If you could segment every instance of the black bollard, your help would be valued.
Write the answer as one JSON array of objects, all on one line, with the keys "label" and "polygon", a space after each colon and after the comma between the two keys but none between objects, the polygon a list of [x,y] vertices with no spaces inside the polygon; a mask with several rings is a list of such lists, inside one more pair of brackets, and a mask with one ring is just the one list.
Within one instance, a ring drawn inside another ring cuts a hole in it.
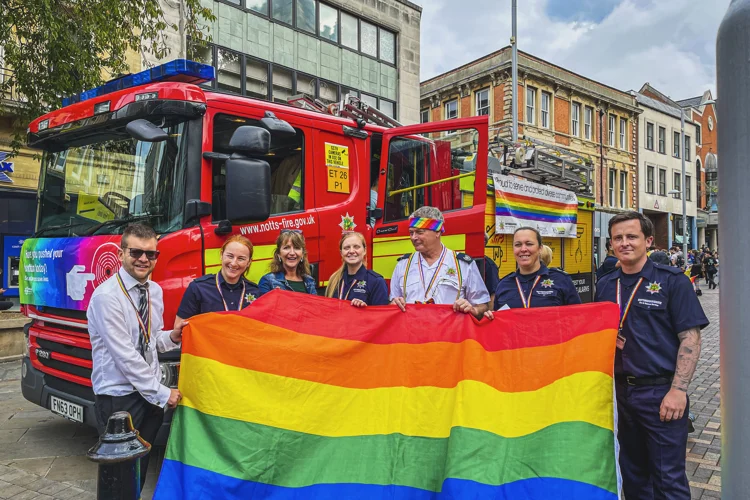
[{"label": "black bollard", "polygon": [[129,412],[116,412],[110,416],[104,434],[100,437],[99,442],[87,452],[88,458],[98,464],[97,499],[102,500],[138,500],[140,496],[140,458],[149,453],[151,445],[140,437],[138,431],[134,429]]}]

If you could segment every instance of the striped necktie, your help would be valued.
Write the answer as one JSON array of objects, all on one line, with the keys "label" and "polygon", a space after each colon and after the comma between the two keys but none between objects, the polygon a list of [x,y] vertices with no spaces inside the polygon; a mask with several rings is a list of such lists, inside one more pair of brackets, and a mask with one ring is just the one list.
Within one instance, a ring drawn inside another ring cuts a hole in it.
[{"label": "striped necktie", "polygon": [[[143,323],[147,328],[151,328],[148,322],[148,312],[149,308],[148,293],[148,283],[135,285],[139,292],[138,312]],[[146,348],[146,332],[140,331],[140,341],[141,353],[143,354]]]}]

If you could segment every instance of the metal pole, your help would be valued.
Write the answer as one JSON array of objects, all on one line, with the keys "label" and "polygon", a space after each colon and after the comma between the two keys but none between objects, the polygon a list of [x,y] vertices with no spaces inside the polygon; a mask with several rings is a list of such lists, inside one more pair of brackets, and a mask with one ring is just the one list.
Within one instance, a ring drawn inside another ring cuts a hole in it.
[{"label": "metal pole", "polygon": [[511,39],[512,55],[512,140],[514,143],[518,141],[518,85],[518,71],[517,48],[517,0],[512,0],[512,35]]},{"label": "metal pole", "polygon": [[682,199],[682,220],[683,258],[686,266],[687,264],[687,240],[686,236],[687,230],[686,207],[686,158],[687,150],[685,140],[685,126],[684,111],[681,107],[680,111],[681,119],[681,147],[683,150],[681,156],[682,160],[681,165],[681,181],[682,185],[680,194]]},{"label": "metal pole", "polygon": [[717,113],[721,118],[721,128],[718,138],[718,157],[721,161],[721,181],[719,187],[719,198],[721,205],[719,216],[721,259],[722,264],[720,294],[720,326],[722,446],[722,498],[726,500],[746,499],[750,490],[750,476],[747,472],[750,461],[750,365],[750,336],[747,331],[750,320],[750,309],[747,305],[747,299],[750,295],[750,285],[744,265],[747,260],[747,249],[750,245],[750,200],[747,195],[750,185],[750,140],[750,61],[747,56],[750,51],[750,0],[732,0],[718,31],[717,42]]}]

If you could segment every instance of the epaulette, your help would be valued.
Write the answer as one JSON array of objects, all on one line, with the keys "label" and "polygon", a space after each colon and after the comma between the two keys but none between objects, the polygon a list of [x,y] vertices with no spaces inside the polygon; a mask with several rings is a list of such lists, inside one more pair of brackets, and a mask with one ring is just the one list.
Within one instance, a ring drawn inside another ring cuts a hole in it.
[{"label": "epaulette", "polygon": [[368,269],[367,272],[368,274],[377,278],[383,278],[383,276],[376,272],[372,270]]},{"label": "epaulette", "polygon": [[215,278],[215,274],[208,274],[203,276],[202,276],[195,279],[194,281],[198,282],[209,281],[213,281]]},{"label": "epaulette", "polygon": [[514,271],[513,271],[504,276],[499,279],[502,280],[509,277],[513,276],[517,273]]},{"label": "epaulette", "polygon": [[672,273],[673,274],[684,274],[684,272],[681,268],[668,265],[653,263],[654,268],[661,270],[664,270]]},{"label": "epaulette", "polygon": [[471,263],[473,262],[473,258],[470,256],[464,253],[457,253],[456,255],[458,259],[462,260],[467,263]]},{"label": "epaulette", "polygon": [[397,261],[401,261],[402,260],[407,259],[412,255],[411,253],[407,253],[397,259]]},{"label": "epaulette", "polygon": [[548,269],[551,271],[555,271],[561,273],[565,275],[569,275],[569,273],[558,267],[549,267]]}]

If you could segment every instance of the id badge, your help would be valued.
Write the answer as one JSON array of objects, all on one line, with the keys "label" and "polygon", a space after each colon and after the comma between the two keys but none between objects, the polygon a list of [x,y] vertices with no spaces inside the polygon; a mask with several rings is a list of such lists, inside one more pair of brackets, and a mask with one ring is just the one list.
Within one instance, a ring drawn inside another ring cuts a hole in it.
[{"label": "id badge", "polygon": [[148,344],[144,346],[144,358],[148,365],[152,367],[154,357],[149,345]]},{"label": "id badge", "polygon": [[626,342],[626,338],[620,334],[618,332],[616,343],[616,347],[621,350],[623,350]]}]

